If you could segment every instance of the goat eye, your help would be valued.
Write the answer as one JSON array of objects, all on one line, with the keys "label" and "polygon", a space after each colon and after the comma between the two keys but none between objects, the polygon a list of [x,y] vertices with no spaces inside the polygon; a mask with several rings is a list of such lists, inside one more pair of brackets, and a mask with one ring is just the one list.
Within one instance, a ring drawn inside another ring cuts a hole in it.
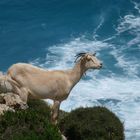
[{"label": "goat eye", "polygon": [[93,63],[95,63],[93,59],[91,59]]}]

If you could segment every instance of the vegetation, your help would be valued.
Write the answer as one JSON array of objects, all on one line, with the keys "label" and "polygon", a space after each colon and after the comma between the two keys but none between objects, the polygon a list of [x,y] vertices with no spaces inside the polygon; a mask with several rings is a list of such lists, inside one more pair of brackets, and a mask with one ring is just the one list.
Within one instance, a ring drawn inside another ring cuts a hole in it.
[{"label": "vegetation", "polygon": [[0,140],[61,140],[61,136],[59,132],[57,127],[53,126],[50,122],[50,108],[42,101],[30,101],[29,104],[30,107],[26,110],[19,110],[14,113],[15,112],[7,112],[3,115],[5,116],[0,117]]},{"label": "vegetation", "polygon": [[124,140],[124,134],[123,125],[117,117],[111,112],[107,109],[103,107],[95,107],[93,108],[80,108],[73,111],[62,119],[59,124],[60,126],[60,128],[63,133],[68,139],[69,140]]},{"label": "vegetation", "polygon": [[[64,112],[65,111],[60,111],[59,123],[59,126],[64,135],[69,139],[67,140],[124,140],[123,126],[119,119],[111,112],[107,109],[103,107],[95,107],[91,108],[80,108],[75,110],[70,113]],[[51,124],[50,121],[50,108],[45,102],[37,100],[36,100],[28,102],[29,108],[26,110],[18,110],[14,113],[15,112],[6,112],[3,117],[2,115],[0,118],[0,140],[61,140],[61,135],[60,135],[58,127]]]}]

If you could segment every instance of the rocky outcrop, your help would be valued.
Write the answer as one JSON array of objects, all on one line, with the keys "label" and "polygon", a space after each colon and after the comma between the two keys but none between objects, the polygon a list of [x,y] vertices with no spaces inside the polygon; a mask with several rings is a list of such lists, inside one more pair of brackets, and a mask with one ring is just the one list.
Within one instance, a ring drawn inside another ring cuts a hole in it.
[{"label": "rocky outcrop", "polygon": [[21,100],[19,96],[13,93],[7,92],[9,93],[1,93],[0,96],[0,115],[2,115],[5,113],[3,112],[9,111],[13,111],[13,112],[17,109],[24,109],[24,110],[28,108],[28,105]]},{"label": "rocky outcrop", "polygon": [[4,112],[9,111],[15,112],[13,111],[16,111],[5,104],[0,104],[0,115],[4,115]]}]

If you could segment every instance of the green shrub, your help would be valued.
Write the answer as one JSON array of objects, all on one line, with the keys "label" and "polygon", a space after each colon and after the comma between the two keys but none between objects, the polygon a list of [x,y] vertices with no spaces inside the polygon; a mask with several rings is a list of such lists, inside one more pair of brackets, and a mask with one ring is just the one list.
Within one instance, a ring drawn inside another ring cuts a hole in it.
[{"label": "green shrub", "polygon": [[103,107],[96,107],[92,108],[80,108],[73,111],[64,117],[59,123],[60,128],[63,133],[68,139],[69,140],[124,140],[124,132],[123,125],[117,117],[111,112],[107,109]]},{"label": "green shrub", "polygon": [[37,100],[39,101],[34,100],[36,101],[30,101],[29,104],[30,107],[26,110],[19,110],[14,113],[12,112],[7,112],[3,115],[5,116],[0,117],[0,140],[61,140],[61,136],[59,132],[57,127],[52,125],[50,122],[50,108],[42,101]]}]

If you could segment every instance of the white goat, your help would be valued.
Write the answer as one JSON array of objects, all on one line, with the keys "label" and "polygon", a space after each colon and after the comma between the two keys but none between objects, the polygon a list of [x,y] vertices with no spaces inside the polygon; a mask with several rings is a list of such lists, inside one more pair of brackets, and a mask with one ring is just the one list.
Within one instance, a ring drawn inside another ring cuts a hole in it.
[{"label": "white goat", "polygon": [[28,97],[39,99],[52,99],[54,102],[52,109],[52,121],[55,125],[57,123],[57,119],[59,111],[60,103],[67,98],[69,94],[72,89],[80,79],[85,72],[89,69],[99,69],[102,67],[102,63],[95,57],[95,54],[85,53],[81,53],[76,56],[78,60],[73,68],[68,70],[53,70],[51,71],[42,69],[35,66],[33,66],[29,64],[20,63],[12,65],[9,69],[7,73],[8,76],[18,84],[15,85],[18,85],[15,92],[19,94],[22,100],[26,102]]}]

